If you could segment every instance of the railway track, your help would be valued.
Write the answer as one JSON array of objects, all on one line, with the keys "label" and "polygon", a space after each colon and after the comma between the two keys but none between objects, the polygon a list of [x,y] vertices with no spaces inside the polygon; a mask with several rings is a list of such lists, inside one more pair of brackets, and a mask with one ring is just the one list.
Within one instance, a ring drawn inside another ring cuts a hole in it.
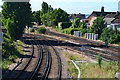
[{"label": "railway track", "polygon": [[[103,58],[103,61],[118,61],[119,60],[119,55],[118,52],[115,52],[108,49],[105,49],[105,51],[98,50],[91,47],[91,46],[87,46],[86,45],[84,47],[85,49],[84,54],[94,59],[97,58],[98,55],[101,55],[102,58]],[[52,45],[56,45],[56,46],[59,45],[59,46],[64,46],[64,49],[66,47],[66,48],[68,47],[71,48],[71,51],[72,49],[79,50],[79,51],[82,51],[79,49],[82,47],[81,45],[76,45],[65,41],[58,40],[53,38],[55,38],[47,37],[47,38],[52,43]],[[65,45],[65,43],[68,43]],[[61,45],[64,44],[64,45]],[[56,44],[58,44],[56,45]],[[52,41],[52,42],[51,41]],[[101,48],[100,48],[101,49]],[[114,52],[114,53],[113,52]]]},{"label": "railway track", "polygon": [[[34,35],[38,41],[39,40],[40,40],[42,45],[44,45],[45,49],[48,50],[48,54],[49,52],[48,46],[47,48],[48,45],[49,46],[53,49],[53,50],[55,54],[57,57],[57,63],[55,64],[59,64],[57,66],[58,71],[57,69],[57,76],[55,76],[55,79],[57,80],[61,80],[62,68],[62,64],[61,59],[58,52],[51,44],[51,43],[48,42],[46,38],[42,36]],[[38,74],[40,74],[40,73],[42,69],[41,68]],[[46,45],[44,44],[49,44],[46,46]],[[44,42],[41,41],[44,40]],[[51,72],[50,70],[49,72]],[[49,56],[50,56],[51,55],[49,55]],[[50,60],[49,59],[49,61],[50,61]],[[46,74],[46,73],[45,72],[45,74]],[[47,74],[48,74],[48,73],[47,72]],[[43,79],[43,78],[42,77],[42,79]]]},{"label": "railway track", "polygon": [[[8,73],[6,75],[3,79],[4,80],[12,79],[15,80],[26,80],[33,79],[29,77],[33,76],[33,74],[34,74],[36,69],[39,69],[40,64],[41,65],[43,55],[42,57],[42,49],[38,44],[38,43],[33,40],[34,41],[30,41],[33,39],[29,38],[31,37],[27,35],[26,38],[26,39],[30,39],[28,40],[27,41],[28,45],[30,43],[31,46],[32,44],[32,49],[31,53],[32,53],[30,56],[30,58],[26,59],[24,63],[22,64],[24,65],[18,66],[19,67],[18,70],[20,71],[17,71],[17,68]],[[35,50],[37,51],[38,51],[38,55],[36,51],[36,53],[35,54]],[[36,49],[35,48],[35,44],[36,45]],[[38,58],[33,58],[36,57],[37,57],[38,56]],[[30,74],[29,72],[30,70]]]},{"label": "railway track", "polygon": [[82,38],[69,35],[57,33],[49,31],[47,31],[47,34],[60,37],[63,37],[69,40],[71,40],[77,42],[81,44],[85,44],[90,46],[93,47],[91,46],[96,47],[103,48],[107,50],[111,50],[118,53],[119,51],[120,53],[120,46],[117,46],[109,45],[108,48],[106,48],[104,43],[102,42],[98,42],[90,40],[84,39]]},{"label": "railway track", "polygon": [[[49,75],[51,71],[52,57],[50,52],[48,46],[45,45],[44,42],[40,41],[39,37],[37,37],[34,35],[25,34],[26,38],[27,39],[28,39],[27,43],[31,45],[32,45],[31,57],[25,61],[24,66],[22,65],[20,69],[19,68],[19,72],[17,71],[17,67],[13,70],[8,73],[6,73],[3,79],[4,80],[12,79],[13,80],[47,80]],[[48,43],[50,47],[51,46],[52,47],[58,58],[56,59],[59,61],[55,64],[58,64],[57,75],[59,76],[55,77],[57,79],[55,80],[60,80],[61,78],[61,70],[62,72],[61,65],[62,67],[61,63],[60,58],[57,51]],[[32,57],[36,57],[36,59],[35,59]],[[20,67],[20,66],[21,65],[17,66]]]}]

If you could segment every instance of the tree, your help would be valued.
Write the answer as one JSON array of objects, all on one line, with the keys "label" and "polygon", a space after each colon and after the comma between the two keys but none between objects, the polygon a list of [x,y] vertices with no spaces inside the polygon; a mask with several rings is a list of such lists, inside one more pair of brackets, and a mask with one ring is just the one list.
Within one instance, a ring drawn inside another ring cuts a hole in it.
[{"label": "tree", "polygon": [[48,11],[48,4],[45,2],[43,2],[42,5],[42,10],[43,14],[47,13]]},{"label": "tree", "polygon": [[107,26],[104,20],[104,17],[100,17],[102,16],[98,17],[96,18],[98,19],[94,20],[91,30],[92,28],[93,33],[101,35],[99,34],[101,34],[103,29],[107,27]]},{"label": "tree", "polygon": [[57,26],[58,22],[69,22],[69,20],[67,12],[66,12],[60,8],[56,9],[53,11],[54,16],[53,14],[53,16],[55,20]]},{"label": "tree", "polygon": [[80,22],[79,24],[79,28],[83,29],[87,29],[87,27],[86,22]]},{"label": "tree", "polygon": [[23,3],[19,2],[11,2],[13,3],[9,2],[4,2],[3,6],[2,7],[2,17],[3,27],[4,25],[7,30],[8,36],[9,34],[12,40],[16,40],[20,38],[24,32],[24,29],[26,25],[31,26],[32,14],[31,7],[30,9],[31,4],[30,6],[29,2],[21,2]]},{"label": "tree", "polygon": [[68,22],[69,21],[68,14],[63,10],[59,8],[60,9],[56,9],[43,15],[41,18],[42,21],[44,25],[49,26],[57,26],[58,24],[58,22]]},{"label": "tree", "polygon": [[106,42],[113,43],[120,42],[120,34],[116,32],[116,31],[111,28],[105,28],[102,33],[100,37],[100,39]]},{"label": "tree", "polygon": [[37,23],[39,26],[41,22],[40,14],[41,16],[41,11],[35,11],[32,13],[33,17],[33,21]]},{"label": "tree", "polygon": [[80,19],[79,18],[75,18],[72,26],[74,28],[78,28],[80,21]]},{"label": "tree", "polygon": [[48,8],[48,12],[54,11],[53,10],[53,9],[51,5],[49,5]]}]

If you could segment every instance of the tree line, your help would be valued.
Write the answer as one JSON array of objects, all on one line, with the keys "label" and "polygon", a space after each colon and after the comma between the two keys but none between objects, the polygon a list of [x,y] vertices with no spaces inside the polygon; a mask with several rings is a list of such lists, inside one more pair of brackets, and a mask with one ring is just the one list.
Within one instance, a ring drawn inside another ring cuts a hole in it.
[{"label": "tree line", "polygon": [[49,5],[45,2],[43,2],[41,6],[42,6],[41,12],[40,10],[38,11],[33,12],[33,17],[35,22],[39,24],[42,24],[46,26],[57,26],[58,24],[58,22],[69,22],[69,20],[67,12],[66,12],[62,9],[60,8],[56,9],[52,9],[54,8],[50,5]]}]

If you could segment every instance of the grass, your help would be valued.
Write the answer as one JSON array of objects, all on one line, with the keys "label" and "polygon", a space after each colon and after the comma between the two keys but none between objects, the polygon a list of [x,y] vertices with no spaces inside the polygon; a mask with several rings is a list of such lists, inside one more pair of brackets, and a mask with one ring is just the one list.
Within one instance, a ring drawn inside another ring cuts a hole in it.
[{"label": "grass", "polygon": [[8,66],[9,65],[12,63],[15,63],[17,58],[21,57],[22,53],[23,55],[23,49],[22,51],[23,46],[22,48],[23,42],[21,41],[15,41],[17,42],[13,41],[9,40],[11,39],[5,38],[4,39],[2,53],[2,62],[0,62],[0,67],[1,65],[2,69],[6,69]]},{"label": "grass", "polygon": [[68,58],[70,60],[75,60],[84,59],[86,58],[79,55],[80,54],[75,54],[71,52],[65,51],[64,52],[64,56]]},{"label": "grass", "polygon": [[[82,73],[81,76],[83,78],[114,78],[115,76],[115,74],[118,70],[118,65],[114,63],[117,63],[115,62],[103,62],[101,68],[100,68],[98,64],[94,63],[81,63],[79,66],[80,69]],[[112,63],[114,64],[111,64]]]},{"label": "grass", "polygon": [[[89,62],[85,63],[81,63],[77,64],[80,69],[81,73],[81,78],[114,78],[115,77],[115,73],[117,72],[120,72],[120,71],[118,71],[118,63],[113,61],[108,62],[104,62],[102,60],[101,67],[100,69],[100,65],[99,67],[98,63],[93,63]],[[68,68],[69,75],[73,77],[74,79],[77,78],[78,72],[78,71],[75,66],[74,66],[72,62],[69,61],[69,60],[73,59],[72,60],[87,59],[79,55],[75,54],[71,52],[66,51],[65,50],[64,55],[68,60]]]},{"label": "grass", "polygon": [[73,79],[77,78],[78,71],[75,67],[72,62],[68,62],[68,70],[70,77],[71,75]]},{"label": "grass", "polygon": [[[118,72],[118,64],[117,66],[116,62],[102,62],[101,69],[97,63],[79,63],[81,64],[77,66],[80,68],[81,74],[81,78],[115,78],[115,73]],[[71,76],[73,76],[73,78],[77,78],[77,73],[78,75],[77,70],[73,65],[72,62],[68,62],[68,70]]]}]

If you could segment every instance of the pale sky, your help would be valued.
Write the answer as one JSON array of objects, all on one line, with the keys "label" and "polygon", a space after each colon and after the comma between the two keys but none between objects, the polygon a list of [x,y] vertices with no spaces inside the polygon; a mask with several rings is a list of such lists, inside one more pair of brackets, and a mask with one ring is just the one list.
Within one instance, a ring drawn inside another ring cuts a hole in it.
[{"label": "pale sky", "polygon": [[[78,13],[89,14],[93,11],[100,11],[101,7],[104,6],[105,7],[105,11],[114,11],[112,12],[117,11],[118,11],[118,3],[120,0],[110,0],[112,1],[108,0],[103,0],[105,1],[101,0],[88,0],[90,1],[86,0],[30,0],[32,11],[41,10],[41,5],[43,1],[46,2],[54,8],[61,8],[67,12],[68,13]],[[1,6],[3,4],[1,3],[0,3]]]}]

